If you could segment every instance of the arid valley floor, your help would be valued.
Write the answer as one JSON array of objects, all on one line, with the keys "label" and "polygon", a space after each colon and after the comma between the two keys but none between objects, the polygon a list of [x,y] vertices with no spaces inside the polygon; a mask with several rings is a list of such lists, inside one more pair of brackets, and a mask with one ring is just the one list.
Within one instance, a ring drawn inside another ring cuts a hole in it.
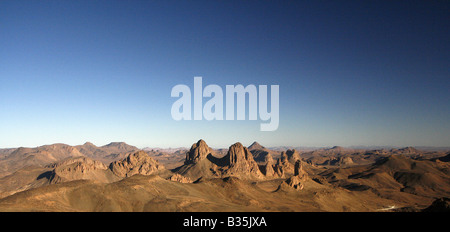
[{"label": "arid valley floor", "polygon": [[56,144],[30,148],[0,149],[0,211],[165,211],[209,211],[218,212],[241,211],[250,212],[263,211],[302,212],[306,211],[359,212],[437,211],[449,209],[450,185],[450,152],[446,150],[420,150],[412,147],[379,149],[354,149],[338,147],[304,150],[286,149],[268,149],[256,142],[247,147],[238,142],[225,149],[211,149],[204,140],[200,140],[187,149],[139,149],[122,142],[98,147],[91,143],[75,146]]}]

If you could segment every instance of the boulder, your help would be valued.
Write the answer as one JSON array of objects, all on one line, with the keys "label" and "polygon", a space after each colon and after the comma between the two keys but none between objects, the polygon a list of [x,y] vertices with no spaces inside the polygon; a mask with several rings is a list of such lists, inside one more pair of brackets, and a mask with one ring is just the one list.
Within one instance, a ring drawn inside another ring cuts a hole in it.
[{"label": "boulder", "polygon": [[183,176],[179,174],[176,174],[172,175],[169,179],[170,181],[174,181],[182,183],[191,183],[193,182],[190,178]]}]

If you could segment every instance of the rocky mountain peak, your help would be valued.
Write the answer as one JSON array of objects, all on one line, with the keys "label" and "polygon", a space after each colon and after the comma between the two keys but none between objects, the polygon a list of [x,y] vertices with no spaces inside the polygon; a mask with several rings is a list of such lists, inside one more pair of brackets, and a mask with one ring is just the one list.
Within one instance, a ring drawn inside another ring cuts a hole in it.
[{"label": "rocky mountain peak", "polygon": [[107,166],[99,161],[93,160],[87,157],[74,157],[46,166],[49,168],[54,168],[49,178],[50,183],[56,183],[69,181],[83,179],[96,179],[99,175],[97,174],[107,170]]},{"label": "rocky mountain peak", "polygon": [[297,160],[294,166],[294,176],[293,176],[289,178],[283,183],[282,184],[286,185],[289,187],[299,191],[300,189],[301,191],[304,187],[304,183],[307,179],[308,175],[303,169],[302,166],[302,162],[301,160]]},{"label": "rocky mountain peak", "polygon": [[145,175],[149,175],[154,173],[165,168],[152,158],[144,151],[141,150],[134,153],[130,153],[126,158],[120,161],[116,161],[111,163],[109,167],[114,174],[120,177],[128,177],[137,174]]},{"label": "rocky mountain peak", "polygon": [[290,174],[295,173],[295,165],[297,161],[301,160],[299,153],[299,152],[294,149],[290,150],[290,149],[281,153],[281,157],[279,158],[275,167],[275,172],[281,177],[287,174]]},{"label": "rocky mountain peak", "polygon": [[291,163],[295,163],[298,160],[300,160],[300,156],[299,152],[294,149],[290,150],[290,149],[286,151],[286,154],[288,159]]},{"label": "rocky mountain peak", "polygon": [[238,142],[230,146],[228,153],[229,159],[229,163],[231,166],[236,164],[250,160],[253,160],[253,156],[252,155],[247,148],[243,146],[240,142]]},{"label": "rocky mountain peak", "polygon": [[268,177],[273,177],[275,174],[275,170],[273,168],[274,162],[273,158],[271,154],[268,154],[265,158],[265,165],[263,166],[262,167],[263,174],[267,175],[265,176]]},{"label": "rocky mountain peak", "polygon": [[59,162],[48,165],[46,167],[52,168],[56,168],[63,167],[73,164],[75,164],[78,166],[82,166],[89,167],[93,169],[107,169],[107,167],[102,163],[98,161],[94,160],[91,159],[87,157],[82,156],[80,157],[73,157],[63,160]]},{"label": "rocky mountain peak", "polygon": [[248,148],[250,150],[264,150],[265,148],[265,147],[261,145],[257,142],[256,141],[252,143]]},{"label": "rocky mountain peak", "polygon": [[89,142],[85,142],[83,145],[83,146],[90,147],[96,147],[93,143]]},{"label": "rocky mountain peak", "polygon": [[204,140],[200,139],[198,142],[193,144],[190,149],[188,153],[187,151],[186,157],[185,164],[194,164],[204,159],[210,154],[212,149],[210,148],[209,147]]},{"label": "rocky mountain peak", "polygon": [[238,142],[230,146],[227,154],[224,158],[229,167],[226,172],[231,175],[244,176],[249,176],[261,177],[263,176],[259,169],[258,165],[253,158],[253,156],[250,151],[239,142]]}]

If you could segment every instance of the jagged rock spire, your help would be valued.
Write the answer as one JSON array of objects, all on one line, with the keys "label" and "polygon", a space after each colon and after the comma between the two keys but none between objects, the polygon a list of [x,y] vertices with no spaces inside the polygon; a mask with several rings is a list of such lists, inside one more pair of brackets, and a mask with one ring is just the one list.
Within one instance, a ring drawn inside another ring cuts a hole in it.
[{"label": "jagged rock spire", "polygon": [[241,176],[242,175],[248,175],[260,178],[263,176],[259,169],[258,165],[253,158],[253,156],[249,150],[240,143],[238,142],[229,147],[228,154],[224,158],[229,168],[227,171],[228,174],[233,175]]},{"label": "jagged rock spire", "polygon": [[202,160],[206,158],[211,152],[211,150],[208,146],[204,140],[200,139],[197,143],[195,143],[191,146],[190,150],[186,155],[185,165],[186,164],[193,164],[197,163]]}]

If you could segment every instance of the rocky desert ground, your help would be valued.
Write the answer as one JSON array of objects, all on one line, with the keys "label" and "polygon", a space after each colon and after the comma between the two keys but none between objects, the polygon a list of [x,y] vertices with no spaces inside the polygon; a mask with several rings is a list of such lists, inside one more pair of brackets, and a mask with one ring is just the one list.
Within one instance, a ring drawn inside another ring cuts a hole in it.
[{"label": "rocky desert ground", "polygon": [[187,149],[142,149],[120,142],[98,147],[91,143],[75,146],[56,144],[30,148],[0,149],[0,211],[89,211],[208,212],[319,212],[323,211],[340,212],[403,212],[448,211],[450,192],[450,152],[446,150],[420,150],[412,147],[384,149],[355,149],[338,147],[303,150],[299,149],[269,149],[255,142],[247,147],[238,142],[225,149],[211,149],[204,140],[200,140]]}]

